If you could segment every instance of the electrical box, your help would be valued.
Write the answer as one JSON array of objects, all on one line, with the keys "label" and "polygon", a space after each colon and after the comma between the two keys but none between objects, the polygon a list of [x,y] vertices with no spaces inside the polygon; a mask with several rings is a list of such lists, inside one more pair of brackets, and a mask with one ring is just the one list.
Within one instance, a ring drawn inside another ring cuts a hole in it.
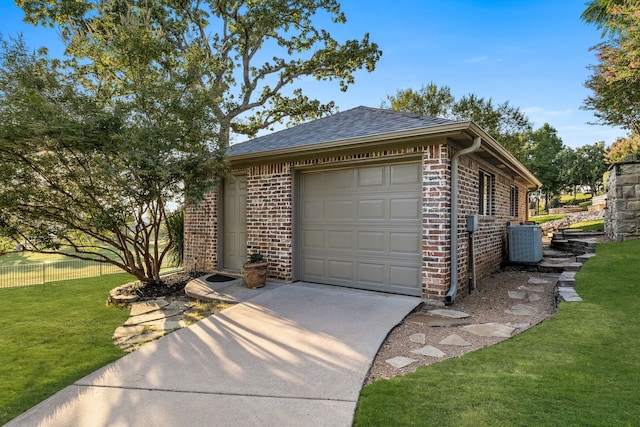
[{"label": "electrical box", "polygon": [[470,214],[466,216],[466,222],[467,232],[473,233],[474,232],[478,231],[478,214]]}]

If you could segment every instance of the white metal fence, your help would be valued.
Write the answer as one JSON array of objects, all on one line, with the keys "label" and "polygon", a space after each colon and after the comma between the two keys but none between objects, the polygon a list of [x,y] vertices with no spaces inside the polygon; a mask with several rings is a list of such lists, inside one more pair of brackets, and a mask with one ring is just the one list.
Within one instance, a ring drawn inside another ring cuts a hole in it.
[{"label": "white metal fence", "polygon": [[49,282],[81,278],[93,277],[124,272],[114,265],[96,262],[77,260],[64,260],[40,263],[28,264],[20,264],[4,266],[0,266],[0,288],[16,287],[34,285]]}]

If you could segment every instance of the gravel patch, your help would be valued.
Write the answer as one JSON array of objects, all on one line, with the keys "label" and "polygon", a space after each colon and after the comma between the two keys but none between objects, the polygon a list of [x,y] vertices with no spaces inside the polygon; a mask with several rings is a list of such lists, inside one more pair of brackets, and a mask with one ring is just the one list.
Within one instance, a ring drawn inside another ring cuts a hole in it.
[{"label": "gravel patch", "polygon": [[[382,345],[373,363],[364,384],[366,385],[380,378],[388,378],[413,372],[419,367],[460,356],[466,353],[503,341],[509,337],[485,337],[474,334],[464,326],[494,323],[505,325],[504,330],[513,330],[510,336],[518,334],[552,316],[556,310],[555,295],[556,275],[525,271],[511,271],[507,270],[495,274],[479,283],[477,289],[471,294],[460,295],[448,309],[466,313],[471,316],[462,319],[448,318],[434,315],[429,312],[439,307],[423,304],[391,331]],[[386,363],[390,359],[394,361],[413,359],[408,365]],[[431,347],[440,350],[444,355],[432,350]],[[517,298],[509,297],[509,291]]]}]

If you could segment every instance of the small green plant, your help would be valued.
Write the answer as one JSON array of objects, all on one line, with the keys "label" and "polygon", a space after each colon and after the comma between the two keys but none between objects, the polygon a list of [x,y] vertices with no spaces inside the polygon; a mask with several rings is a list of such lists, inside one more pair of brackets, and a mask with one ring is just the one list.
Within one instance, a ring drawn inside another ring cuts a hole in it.
[{"label": "small green plant", "polygon": [[170,237],[169,258],[172,263],[177,266],[181,266],[183,262],[184,246],[184,210],[181,208],[168,215],[167,220],[167,230]]},{"label": "small green plant", "polygon": [[248,259],[248,263],[251,264],[256,263],[260,263],[264,261],[264,256],[260,253],[253,253],[249,255]]}]

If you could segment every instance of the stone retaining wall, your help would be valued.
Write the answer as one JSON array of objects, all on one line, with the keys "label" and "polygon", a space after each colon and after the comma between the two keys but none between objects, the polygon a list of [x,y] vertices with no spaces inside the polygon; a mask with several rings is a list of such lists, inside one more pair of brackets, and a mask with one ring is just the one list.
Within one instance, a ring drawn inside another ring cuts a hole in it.
[{"label": "stone retaining wall", "polygon": [[640,161],[614,163],[609,168],[609,172],[607,196],[607,202],[604,227],[605,233],[611,240],[618,241],[623,241],[640,238]]},{"label": "stone retaining wall", "polygon": [[574,206],[572,207],[550,208],[549,211],[549,215],[556,215],[574,213],[581,212],[582,208],[578,206]]}]

